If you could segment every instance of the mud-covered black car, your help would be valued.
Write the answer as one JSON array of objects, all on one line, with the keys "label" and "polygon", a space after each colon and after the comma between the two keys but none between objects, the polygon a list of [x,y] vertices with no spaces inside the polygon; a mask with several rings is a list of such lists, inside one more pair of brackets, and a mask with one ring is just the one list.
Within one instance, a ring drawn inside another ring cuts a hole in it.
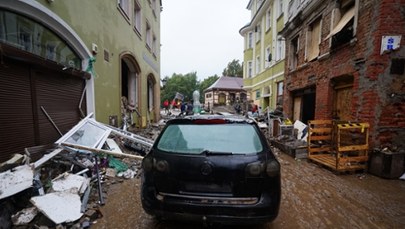
[{"label": "mud-covered black car", "polygon": [[142,162],[143,171],[142,184],[142,206],[147,213],[158,218],[169,219],[199,220],[208,222],[260,224],[274,220],[278,214],[281,194],[280,173],[280,165],[269,147],[265,138],[253,120],[238,117],[224,116],[210,116],[200,115],[169,120],[155,142],[151,150]]}]

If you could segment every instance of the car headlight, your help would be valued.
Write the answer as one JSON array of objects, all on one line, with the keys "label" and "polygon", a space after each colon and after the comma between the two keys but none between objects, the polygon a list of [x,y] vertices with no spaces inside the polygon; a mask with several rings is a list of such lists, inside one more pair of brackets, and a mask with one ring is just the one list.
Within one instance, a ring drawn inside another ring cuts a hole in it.
[{"label": "car headlight", "polygon": [[251,163],[247,165],[246,170],[247,174],[251,176],[258,176],[264,171],[264,167],[262,163],[260,162],[253,162],[255,163]]},{"label": "car headlight", "polygon": [[266,172],[269,177],[274,177],[279,175],[280,173],[280,164],[275,160],[271,160],[273,161],[268,162],[266,166]]},{"label": "car headlight", "polygon": [[169,165],[167,161],[165,160],[160,160],[156,162],[155,165],[156,170],[160,172],[168,172],[169,170]]}]

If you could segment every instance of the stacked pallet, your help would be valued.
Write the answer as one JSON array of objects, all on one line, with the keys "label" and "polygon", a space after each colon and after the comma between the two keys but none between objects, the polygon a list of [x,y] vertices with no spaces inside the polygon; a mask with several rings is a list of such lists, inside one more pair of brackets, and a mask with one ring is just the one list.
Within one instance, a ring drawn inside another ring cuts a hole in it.
[{"label": "stacked pallet", "polygon": [[339,172],[363,170],[367,169],[368,153],[368,143],[369,123],[356,123],[339,121],[325,120],[312,120],[308,122],[308,158],[313,161],[319,163]]}]

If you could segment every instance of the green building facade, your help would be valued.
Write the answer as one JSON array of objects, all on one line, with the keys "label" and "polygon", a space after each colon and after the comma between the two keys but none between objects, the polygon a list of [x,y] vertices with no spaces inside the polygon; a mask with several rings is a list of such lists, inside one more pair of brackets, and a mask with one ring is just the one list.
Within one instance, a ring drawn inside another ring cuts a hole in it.
[{"label": "green building facade", "polygon": [[[64,42],[75,53],[78,64],[74,65],[57,58],[44,58],[66,67],[65,73],[70,70],[86,72],[91,75],[87,81],[84,96],[86,114],[93,112],[97,120],[102,122],[121,126],[124,111],[132,118],[132,123],[140,127],[144,127],[149,123],[159,120],[160,74],[160,14],[162,7],[161,0],[88,0],[84,1],[78,0],[61,1],[57,0],[40,0],[36,1],[26,0],[5,0],[0,3],[4,32],[13,28],[19,36],[16,42],[10,41],[11,35],[5,32],[1,41],[14,47],[29,46],[22,50],[36,54],[31,47],[40,42],[43,52],[60,54],[60,43]],[[47,39],[41,33],[41,39],[36,38],[37,26],[28,25],[33,22],[54,34],[58,39]],[[20,39],[23,29],[27,35],[24,42]],[[127,101],[128,106],[122,107],[122,101]],[[22,29],[23,21],[28,21],[27,25]]]}]

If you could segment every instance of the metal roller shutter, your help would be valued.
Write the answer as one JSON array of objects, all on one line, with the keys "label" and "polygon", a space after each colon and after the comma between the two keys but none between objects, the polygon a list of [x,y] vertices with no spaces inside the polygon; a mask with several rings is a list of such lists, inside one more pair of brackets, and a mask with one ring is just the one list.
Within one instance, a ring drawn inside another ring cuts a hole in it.
[{"label": "metal roller shutter", "polygon": [[[0,163],[9,159],[15,153],[24,154],[24,148],[52,143],[60,137],[60,135],[40,108],[43,107],[61,132],[65,133],[80,121],[81,115],[78,107],[86,82],[82,77],[40,67],[34,67],[25,61],[7,59],[0,64]],[[85,102],[85,98],[82,102],[82,112],[86,111]]]},{"label": "metal roller shutter", "polygon": [[[48,114],[61,132],[64,134],[74,126],[81,118],[79,107],[81,96],[85,86],[85,81],[81,78],[65,74],[41,71],[33,71],[36,98],[36,106],[38,117],[40,144],[47,144],[56,141],[60,136],[60,135],[51,123],[45,114],[41,109],[41,105],[45,109]],[[84,100],[82,104],[86,104]]]},{"label": "metal roller shutter", "polygon": [[8,61],[0,63],[0,162],[2,162],[9,159],[12,154],[24,152],[24,147],[35,145],[34,131],[33,112],[31,90],[29,70],[27,67],[20,63],[12,61]]}]

